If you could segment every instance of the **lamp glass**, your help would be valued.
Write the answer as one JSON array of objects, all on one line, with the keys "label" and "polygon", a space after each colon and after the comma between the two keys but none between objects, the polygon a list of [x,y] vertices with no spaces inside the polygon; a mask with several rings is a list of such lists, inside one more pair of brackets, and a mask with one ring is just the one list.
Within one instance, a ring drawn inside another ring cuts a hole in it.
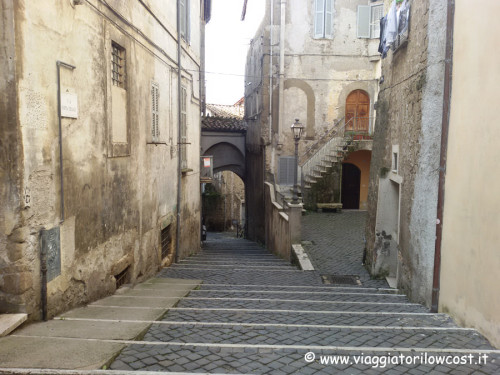
[{"label": "lamp glass", "polygon": [[296,122],[291,126],[293,133],[294,139],[295,139],[299,140],[301,137],[301,133],[302,135],[303,128],[302,124],[298,122],[298,120],[296,120]]}]

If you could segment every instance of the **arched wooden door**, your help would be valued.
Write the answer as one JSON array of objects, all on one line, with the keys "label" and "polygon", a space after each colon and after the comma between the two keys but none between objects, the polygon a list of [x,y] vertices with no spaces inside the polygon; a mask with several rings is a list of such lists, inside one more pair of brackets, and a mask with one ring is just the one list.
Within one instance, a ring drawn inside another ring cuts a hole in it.
[{"label": "arched wooden door", "polygon": [[364,90],[353,90],[348,96],[346,100],[345,121],[346,125],[344,130],[349,131],[353,131],[359,134],[368,133],[369,129],[369,122],[370,100],[369,96]]}]

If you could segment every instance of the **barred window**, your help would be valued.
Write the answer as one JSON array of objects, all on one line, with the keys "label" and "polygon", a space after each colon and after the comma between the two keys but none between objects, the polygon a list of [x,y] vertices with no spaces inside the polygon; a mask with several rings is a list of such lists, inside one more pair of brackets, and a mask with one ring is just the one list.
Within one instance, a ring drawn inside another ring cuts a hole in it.
[{"label": "barred window", "polygon": [[112,76],[112,84],[118,87],[125,88],[125,49],[116,43],[112,42],[111,70]]}]

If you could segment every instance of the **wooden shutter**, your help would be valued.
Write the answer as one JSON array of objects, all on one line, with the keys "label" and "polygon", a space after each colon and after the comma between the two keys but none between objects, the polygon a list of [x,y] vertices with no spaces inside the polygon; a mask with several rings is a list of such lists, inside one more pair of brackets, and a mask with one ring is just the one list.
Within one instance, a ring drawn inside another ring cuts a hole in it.
[{"label": "wooden shutter", "polygon": [[333,36],[333,0],[325,0],[326,4],[325,5],[325,33],[324,37],[327,38],[332,38]]},{"label": "wooden shutter", "polygon": [[371,8],[369,5],[358,5],[357,22],[357,38],[370,38],[370,28]]},{"label": "wooden shutter", "polygon": [[315,0],[315,4],[314,25],[314,37],[317,38],[323,38],[324,36],[324,31],[325,27],[324,23],[325,17],[324,13],[325,7],[325,0]]},{"label": "wooden shutter", "polygon": [[154,141],[158,141],[159,139],[159,86],[154,81],[151,85],[151,95],[152,105],[151,109],[152,121],[151,125],[152,139]]},{"label": "wooden shutter", "polygon": [[371,38],[379,38],[380,36],[380,19],[384,17],[383,11],[384,13],[384,8],[383,4],[378,4],[380,5],[372,5],[371,8],[371,17],[370,30]]}]

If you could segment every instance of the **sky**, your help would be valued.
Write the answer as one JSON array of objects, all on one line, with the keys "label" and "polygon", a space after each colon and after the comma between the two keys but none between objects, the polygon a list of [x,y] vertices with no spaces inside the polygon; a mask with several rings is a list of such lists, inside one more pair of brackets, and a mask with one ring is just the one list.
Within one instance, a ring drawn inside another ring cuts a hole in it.
[{"label": "sky", "polygon": [[206,82],[207,104],[225,104],[232,105],[244,96],[244,78],[246,58],[250,41],[253,37],[263,18],[265,9],[265,0],[248,0],[245,20],[241,22],[241,16],[244,0],[212,0],[212,10],[211,19],[206,27]]}]

